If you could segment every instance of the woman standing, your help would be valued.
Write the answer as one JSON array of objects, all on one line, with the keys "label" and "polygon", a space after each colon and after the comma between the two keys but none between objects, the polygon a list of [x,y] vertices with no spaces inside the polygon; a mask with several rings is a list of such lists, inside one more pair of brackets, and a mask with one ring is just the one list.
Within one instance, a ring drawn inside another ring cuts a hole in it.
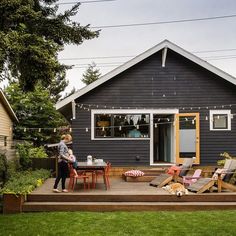
[{"label": "woman standing", "polygon": [[73,140],[70,134],[66,134],[61,136],[61,140],[58,146],[59,155],[58,160],[58,175],[55,181],[54,187],[53,188],[53,192],[61,192],[57,189],[59,181],[61,180],[62,188],[62,192],[68,192],[68,191],[65,187],[66,178],[68,173],[68,162],[71,160],[67,157],[69,156],[68,151],[68,146],[67,148],[66,144]]}]

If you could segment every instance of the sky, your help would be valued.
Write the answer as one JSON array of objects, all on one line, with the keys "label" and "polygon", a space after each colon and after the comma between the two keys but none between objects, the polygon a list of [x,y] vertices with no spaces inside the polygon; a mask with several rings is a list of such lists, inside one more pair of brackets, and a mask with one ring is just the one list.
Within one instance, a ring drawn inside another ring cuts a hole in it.
[{"label": "sky", "polygon": [[[218,19],[175,23],[169,24],[161,24],[138,26],[107,28],[102,28],[99,37],[88,41],[84,41],[81,45],[66,45],[65,48],[59,55],[60,62],[71,65],[75,67],[67,72],[67,79],[70,85],[66,88],[65,93],[70,92],[73,87],[77,90],[82,88],[84,85],[81,81],[83,73],[85,72],[88,64],[95,62],[98,68],[103,75],[120,65],[161,42],[166,39],[189,51],[235,77],[236,78],[236,0],[131,0],[119,0],[99,2],[95,1],[87,3],[92,0],[82,0],[78,14],[71,19],[83,25],[90,24],[90,27],[95,27],[111,25],[118,25],[168,21],[234,15],[235,17],[224,18]],[[73,5],[61,3],[67,3],[76,2],[76,0],[60,0],[60,10],[68,9]],[[92,30],[96,30],[100,28],[92,28]],[[213,52],[201,52],[203,51],[215,51]],[[105,57],[103,59],[95,57]]]}]

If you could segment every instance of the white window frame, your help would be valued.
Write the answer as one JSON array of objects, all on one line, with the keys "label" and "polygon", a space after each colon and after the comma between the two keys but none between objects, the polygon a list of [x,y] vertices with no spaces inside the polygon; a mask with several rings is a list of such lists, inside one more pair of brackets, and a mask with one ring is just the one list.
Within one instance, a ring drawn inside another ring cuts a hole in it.
[{"label": "white window frame", "polygon": [[[91,110],[91,140],[150,140],[150,133],[148,138],[123,138],[115,137],[117,138],[111,137],[105,137],[107,138],[99,137],[95,137],[94,128],[94,115],[99,114],[118,114],[116,115],[123,114],[128,114],[126,115],[135,114],[148,114],[150,117],[150,111],[146,110],[131,109],[98,109],[94,110]],[[151,117],[150,118],[151,120]]]},{"label": "white window frame", "polygon": [[[210,120],[209,118],[210,124],[210,131],[231,131],[231,110],[210,110],[209,113]],[[227,129],[218,129],[213,127],[213,115],[224,115],[222,114],[227,114],[227,122],[228,126]]]}]

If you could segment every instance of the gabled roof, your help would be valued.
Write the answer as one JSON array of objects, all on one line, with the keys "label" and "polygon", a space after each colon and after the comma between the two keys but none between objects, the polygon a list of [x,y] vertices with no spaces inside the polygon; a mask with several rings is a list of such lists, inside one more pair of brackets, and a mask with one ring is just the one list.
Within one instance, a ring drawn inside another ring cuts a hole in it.
[{"label": "gabled roof", "polygon": [[19,122],[19,121],[14,112],[8,101],[3,92],[1,88],[0,90],[0,100],[3,104],[3,105],[7,111],[12,120],[17,121],[15,122]]},{"label": "gabled roof", "polygon": [[61,101],[56,104],[56,109],[59,110],[63,109],[63,108],[74,100],[78,98],[92,90],[102,84],[131,67],[161,50],[165,48],[170,49],[183,56],[193,62],[197,64],[211,72],[219,76],[235,85],[236,85],[236,78],[230,75],[216,67],[187,51],[167,40],[165,40],[160,43],[141,54],[132,59],[103,76],[99,79],[95,81],[87,86],[76,92],[70,96]]}]

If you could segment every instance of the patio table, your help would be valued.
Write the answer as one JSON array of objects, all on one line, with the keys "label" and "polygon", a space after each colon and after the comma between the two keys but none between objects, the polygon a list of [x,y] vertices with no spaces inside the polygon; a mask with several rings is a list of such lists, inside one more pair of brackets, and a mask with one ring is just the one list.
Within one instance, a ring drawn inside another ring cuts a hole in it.
[{"label": "patio table", "polygon": [[[100,170],[104,172],[105,174],[105,169],[107,166],[106,162],[100,162],[98,163],[92,162],[92,164],[88,164],[87,162],[78,162],[78,165],[77,169],[78,171],[83,170],[86,172],[91,172],[92,174],[92,183],[95,188],[95,179],[94,179],[96,176],[94,174],[95,171]],[[104,176],[104,183],[107,187],[106,183],[106,179]]]}]

